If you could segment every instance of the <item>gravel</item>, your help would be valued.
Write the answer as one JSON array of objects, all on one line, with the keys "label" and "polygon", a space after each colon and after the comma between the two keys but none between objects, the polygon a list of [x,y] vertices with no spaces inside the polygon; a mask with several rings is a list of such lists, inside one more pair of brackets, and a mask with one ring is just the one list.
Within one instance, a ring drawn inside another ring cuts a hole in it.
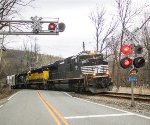
[{"label": "gravel", "polygon": [[117,108],[122,109],[126,111],[134,112],[136,113],[150,117],[150,104],[148,103],[139,102],[135,101],[135,107],[131,107],[131,100],[116,98],[106,97],[97,95],[83,94],[71,92],[67,93],[71,95],[71,96],[80,98],[90,101],[106,105]]}]

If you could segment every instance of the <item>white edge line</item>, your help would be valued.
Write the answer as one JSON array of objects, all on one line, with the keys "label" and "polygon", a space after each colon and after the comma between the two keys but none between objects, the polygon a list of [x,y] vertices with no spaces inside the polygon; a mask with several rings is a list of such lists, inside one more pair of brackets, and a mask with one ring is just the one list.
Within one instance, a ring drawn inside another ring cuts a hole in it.
[{"label": "white edge line", "polygon": [[13,98],[13,97],[19,93],[20,92],[18,92],[14,94],[7,99],[8,101]]},{"label": "white edge line", "polygon": [[4,107],[2,106],[4,105],[0,105],[0,108]]},{"label": "white edge line", "polygon": [[80,116],[75,116],[63,117],[66,119],[78,119],[89,118],[93,118],[104,117],[108,117],[121,116],[126,116],[133,115],[133,113],[123,113],[121,114],[112,114],[98,115],[94,115]]},{"label": "white edge line", "polygon": [[62,92],[65,94],[70,97],[73,97],[71,95],[66,92]]},{"label": "white edge line", "polygon": [[[135,113],[127,111],[120,109],[115,108],[110,106],[108,106],[101,104],[93,102],[83,99],[77,97],[73,97],[74,98],[76,98],[76,99],[84,101],[90,103],[97,105],[106,107],[112,109],[116,110],[127,113],[131,114],[132,113],[134,115],[148,119],[150,119],[150,117],[142,115]],[[65,92],[64,93],[70,97],[72,97],[70,94],[69,94]]]}]

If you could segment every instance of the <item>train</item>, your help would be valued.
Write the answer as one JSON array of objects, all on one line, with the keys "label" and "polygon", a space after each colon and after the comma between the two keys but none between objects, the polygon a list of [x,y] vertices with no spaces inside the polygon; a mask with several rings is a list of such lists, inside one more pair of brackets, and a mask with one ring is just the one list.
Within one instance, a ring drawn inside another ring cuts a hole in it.
[{"label": "train", "polygon": [[54,89],[52,90],[60,89],[72,91],[98,93],[110,91],[112,90],[113,84],[112,80],[109,74],[109,71],[108,62],[104,60],[103,56],[104,55],[99,52],[93,51],[83,51],[77,54],[77,55],[66,58],[62,60],[57,61],[51,64],[27,71],[26,71],[22,73],[10,76],[7,76],[7,80],[8,84],[14,88],[30,88],[34,86],[39,89]]}]

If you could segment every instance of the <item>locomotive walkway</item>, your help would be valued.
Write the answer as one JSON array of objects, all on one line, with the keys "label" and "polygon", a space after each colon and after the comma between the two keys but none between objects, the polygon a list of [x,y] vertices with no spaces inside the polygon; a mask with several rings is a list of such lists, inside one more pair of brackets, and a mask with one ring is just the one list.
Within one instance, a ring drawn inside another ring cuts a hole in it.
[{"label": "locomotive walkway", "polygon": [[37,90],[21,90],[16,94],[8,99],[8,101],[4,104],[0,106],[0,125],[101,125],[135,125],[149,125],[150,123],[150,117],[148,117],[136,114],[118,109],[103,105],[91,102],[77,98],[71,96],[64,92],[51,91]]}]

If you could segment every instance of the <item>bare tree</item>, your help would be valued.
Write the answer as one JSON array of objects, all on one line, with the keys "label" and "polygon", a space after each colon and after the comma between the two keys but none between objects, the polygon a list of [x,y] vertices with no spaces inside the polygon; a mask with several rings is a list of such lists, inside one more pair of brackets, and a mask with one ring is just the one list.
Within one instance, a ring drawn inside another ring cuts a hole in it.
[{"label": "bare tree", "polygon": [[[35,0],[28,0],[24,2],[23,0],[0,0],[0,20],[5,20],[10,19],[14,16],[17,16],[19,14],[18,9],[19,6],[24,7],[28,6],[28,4],[29,6],[31,2]],[[0,41],[0,65],[2,65],[2,61],[3,51],[7,49],[5,47],[4,45],[8,43],[10,43],[5,41],[4,42],[4,38],[2,35],[2,41]],[[1,30],[7,26],[9,25],[6,23],[2,23],[1,21],[0,26],[0,30]],[[3,66],[4,68],[4,64],[3,62]],[[2,70],[1,68],[0,73]]]},{"label": "bare tree", "polygon": [[111,56],[110,63],[112,64],[110,64],[112,68],[111,71],[111,76],[114,83],[115,83],[116,79],[116,75],[115,77],[116,71],[116,65],[118,60],[119,50],[118,52],[119,46],[120,42],[119,44],[119,38],[114,36],[113,36],[109,39],[108,46],[110,51],[109,51]]},{"label": "bare tree", "polygon": [[[18,14],[17,6],[23,6],[24,7],[28,5],[33,1],[35,0],[29,0],[25,2],[22,0],[0,0],[0,20],[5,20],[9,18],[13,15]],[[0,30],[6,26],[7,26],[7,23],[0,23]]]},{"label": "bare tree", "polygon": [[144,47],[146,51],[146,56],[147,64],[145,70],[145,71],[147,75],[147,81],[150,86],[150,22],[146,20],[150,20],[150,15],[148,19],[146,15],[145,17],[146,23],[144,25],[142,29],[142,37],[141,41],[144,46]]},{"label": "bare tree", "polygon": [[38,66],[38,57],[40,49],[40,48],[37,43],[37,38],[36,40],[35,38],[34,43],[30,43],[29,45],[29,42],[24,43],[26,42],[24,42],[23,47],[24,45],[23,51],[25,51],[24,60],[24,61],[26,64],[26,70],[31,69],[33,67],[34,68]]},{"label": "bare tree", "polygon": [[[106,40],[108,39],[115,29],[117,25],[116,21],[115,23],[113,23],[113,19],[112,17],[112,22],[111,20],[109,27],[107,24],[106,26],[106,21],[104,20],[105,12],[104,8],[103,7],[100,11],[98,7],[97,6],[96,11],[91,12],[90,16],[89,17],[93,23],[95,28],[95,33],[96,47],[97,51],[103,52],[107,47]],[[107,26],[107,30],[106,28]]]}]

